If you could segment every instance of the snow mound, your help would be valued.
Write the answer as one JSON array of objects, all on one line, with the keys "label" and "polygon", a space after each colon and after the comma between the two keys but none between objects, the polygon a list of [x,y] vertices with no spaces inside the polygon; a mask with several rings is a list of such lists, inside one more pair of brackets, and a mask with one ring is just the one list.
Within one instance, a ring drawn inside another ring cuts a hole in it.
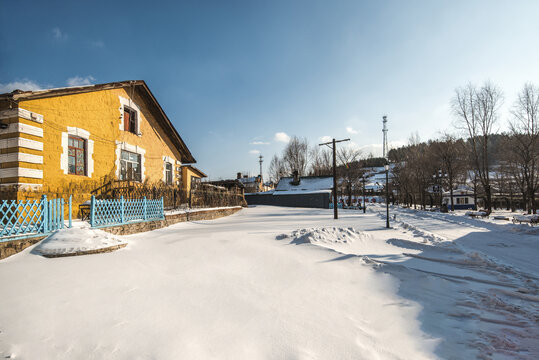
[{"label": "snow mound", "polygon": [[437,243],[447,242],[447,239],[444,238],[440,236],[424,230],[417,227],[416,226],[401,220],[396,220],[397,222],[403,229],[411,231],[414,235],[414,236],[421,237],[425,238],[425,241],[428,240],[432,242]]},{"label": "snow mound", "polygon": [[311,228],[301,229],[294,231],[290,234],[282,234],[277,236],[277,239],[291,238],[292,239],[291,243],[298,244],[308,243],[315,244],[319,243],[334,244],[350,244],[356,241],[361,241],[370,240],[371,236],[364,232],[357,231],[351,227],[347,228],[331,227],[325,228]]},{"label": "snow mound", "polygon": [[74,227],[60,230],[50,236],[38,245],[35,250],[41,254],[47,256],[57,256],[82,253],[99,250],[126,244],[126,242],[117,238],[113,235],[102,230],[92,228],[88,225],[81,225]]},{"label": "snow mound", "polygon": [[462,254],[463,251],[455,247],[445,247],[437,246],[401,239],[395,238],[391,238],[386,241],[386,243],[403,248],[416,250],[427,251],[446,252],[458,254]]}]

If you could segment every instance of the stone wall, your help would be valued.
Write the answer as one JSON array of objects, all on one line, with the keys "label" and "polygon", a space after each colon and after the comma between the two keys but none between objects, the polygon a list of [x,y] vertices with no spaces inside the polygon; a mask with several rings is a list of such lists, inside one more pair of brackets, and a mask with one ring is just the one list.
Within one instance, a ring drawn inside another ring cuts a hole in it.
[{"label": "stone wall", "polygon": [[142,222],[133,223],[102,228],[100,229],[116,235],[127,235],[154,230],[172,225],[176,223],[189,221],[206,220],[216,219],[233,214],[241,210],[241,207],[230,208],[205,210],[197,210],[170,215],[165,215],[165,220],[161,220]]},{"label": "stone wall", "polygon": [[37,237],[18,240],[15,240],[0,242],[0,259],[3,259],[15,254],[36,243],[45,238],[47,236],[39,236]]},{"label": "stone wall", "polygon": [[[234,214],[242,208],[238,207],[229,208],[193,211],[180,213],[172,215],[166,215],[165,220],[141,222],[109,227],[100,229],[118,235],[127,235],[154,230],[172,225],[179,222],[215,219]],[[6,258],[21,251],[47,237],[48,236],[40,236],[38,237],[25,239],[0,242],[0,259]]]}]

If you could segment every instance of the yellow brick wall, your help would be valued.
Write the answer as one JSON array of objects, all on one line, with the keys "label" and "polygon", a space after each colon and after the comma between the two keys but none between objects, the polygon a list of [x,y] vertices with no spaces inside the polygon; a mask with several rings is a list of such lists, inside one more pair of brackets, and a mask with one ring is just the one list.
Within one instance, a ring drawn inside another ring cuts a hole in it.
[{"label": "yellow brick wall", "polygon": [[182,183],[182,190],[185,190],[188,194],[191,188],[191,177],[193,176],[197,178],[201,177],[196,173],[192,171],[189,167],[185,166],[181,167],[182,175],[181,173]]}]

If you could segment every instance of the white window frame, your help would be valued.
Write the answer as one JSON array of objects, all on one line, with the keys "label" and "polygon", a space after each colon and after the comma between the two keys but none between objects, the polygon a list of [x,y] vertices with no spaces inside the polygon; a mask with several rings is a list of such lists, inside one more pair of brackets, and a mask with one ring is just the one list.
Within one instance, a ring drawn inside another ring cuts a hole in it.
[{"label": "white window frame", "polygon": [[169,164],[170,164],[172,171],[172,181],[170,184],[174,184],[175,178],[175,169],[174,165],[175,161],[174,159],[168,156],[163,156],[163,181],[165,184],[169,184],[167,182],[166,173],[166,165]]},{"label": "white window frame", "polygon": [[81,128],[73,127],[67,127],[67,132],[62,132],[61,143],[63,150],[60,159],[61,163],[60,167],[67,176],[68,172],[68,139],[70,135],[78,137],[84,139],[86,142],[86,165],[87,167],[85,176],[91,178],[94,171],[94,162],[93,158],[94,146],[94,141],[90,139],[90,132]]},{"label": "white window frame", "polygon": [[120,105],[119,109],[120,113],[120,120],[119,128],[121,131],[125,131],[124,128],[124,107],[127,107],[132,110],[136,112],[136,135],[141,136],[142,136],[142,134],[140,130],[140,125],[142,117],[141,116],[141,112],[139,107],[135,102],[130,99],[119,96]]},{"label": "white window frame", "polygon": [[145,156],[146,150],[138,146],[129,144],[125,142],[116,141],[116,159],[115,163],[116,167],[116,179],[120,179],[120,172],[121,164],[120,166],[121,156],[121,151],[123,150],[139,154],[141,157],[141,182],[144,182],[145,178]]}]

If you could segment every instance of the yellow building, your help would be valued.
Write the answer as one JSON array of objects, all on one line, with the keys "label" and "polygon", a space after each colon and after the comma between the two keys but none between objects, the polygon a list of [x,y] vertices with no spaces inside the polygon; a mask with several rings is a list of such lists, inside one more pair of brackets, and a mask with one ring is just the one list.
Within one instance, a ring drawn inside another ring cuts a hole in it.
[{"label": "yellow building", "polygon": [[59,195],[80,194],[78,202],[83,202],[90,192],[109,181],[126,180],[181,186],[181,164],[196,162],[189,150],[144,81],[138,80],[86,86],[33,91],[17,91],[0,95],[0,191],[0,196],[21,199],[49,193]]},{"label": "yellow building", "polygon": [[207,177],[207,175],[197,168],[191,165],[181,165],[181,178],[182,183],[181,187],[188,193],[195,184],[201,182],[201,179]]}]

